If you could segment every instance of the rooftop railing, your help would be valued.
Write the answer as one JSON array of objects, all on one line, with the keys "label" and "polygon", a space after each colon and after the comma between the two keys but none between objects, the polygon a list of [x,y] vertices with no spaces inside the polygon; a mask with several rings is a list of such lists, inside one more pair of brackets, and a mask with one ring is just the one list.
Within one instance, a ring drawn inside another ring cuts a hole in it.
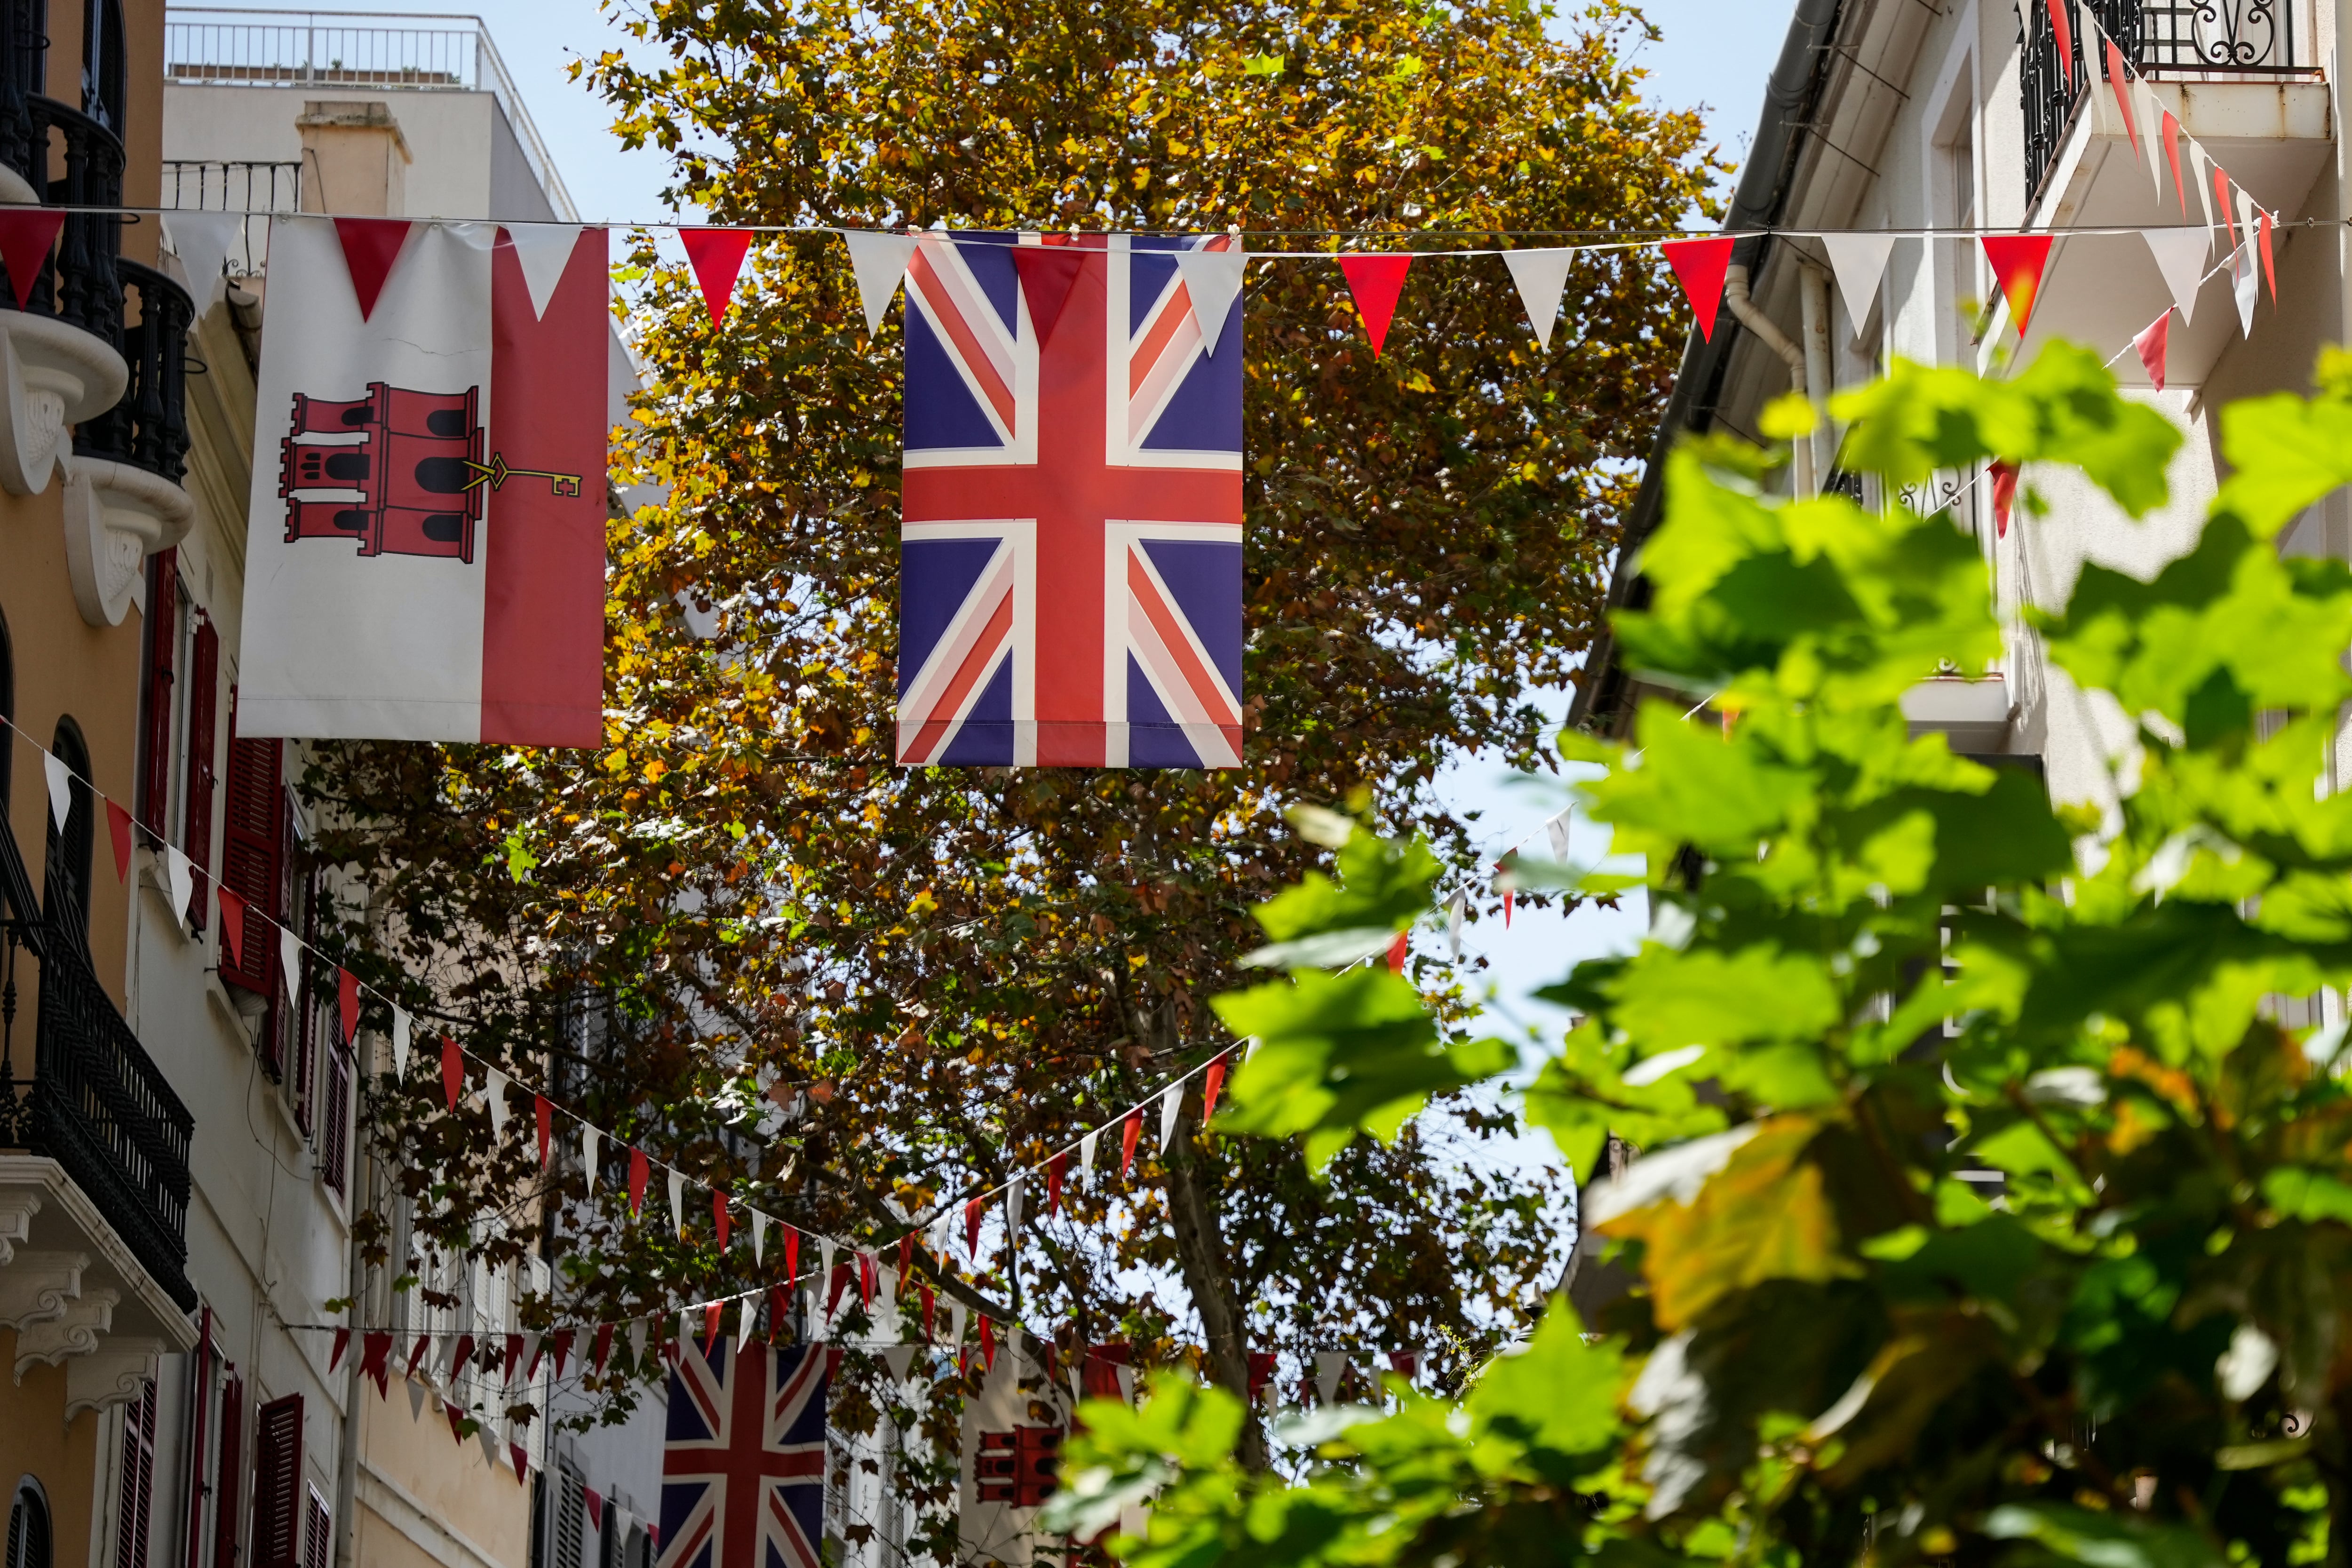
[{"label": "rooftop railing", "polygon": [[174,5],[166,12],[164,74],[167,84],[490,92],[499,102],[551,206],[567,221],[577,216],[567,192],[481,19],[465,15],[391,16],[352,12],[296,12]]}]

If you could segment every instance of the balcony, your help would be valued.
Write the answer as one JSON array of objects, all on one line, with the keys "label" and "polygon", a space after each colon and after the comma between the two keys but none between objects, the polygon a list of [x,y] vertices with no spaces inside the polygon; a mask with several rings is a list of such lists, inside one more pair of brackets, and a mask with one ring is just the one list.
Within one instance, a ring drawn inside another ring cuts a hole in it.
[{"label": "balcony", "polygon": [[181,484],[190,439],[185,413],[186,341],[196,312],[189,294],[163,273],[128,259],[115,264],[122,287],[117,308],[128,377],[122,396],[111,408],[75,426],[65,504],[68,569],[78,605],[90,626],[119,624],[138,589],[146,556],[179,542],[194,521],[194,504]]},{"label": "balcony", "polygon": [[[2201,197],[2185,142],[2181,150],[2186,208],[2159,148],[2151,169],[2146,128],[2126,123],[2115,100],[2097,40],[2075,39],[2073,87],[2062,73],[2045,5],[2030,5],[2021,82],[2029,227],[2061,232],[2034,310],[2034,332],[2110,345],[2123,345],[2163,311],[2172,296],[2137,234],[2067,233],[2078,229],[2205,225],[2210,189]],[[2131,70],[2256,203],[2284,216],[2296,216],[2335,153],[2329,91],[2306,0],[2087,0],[2084,5],[2114,38]],[[2168,385],[2193,389],[2241,332],[2226,265],[2231,241],[2217,212],[2210,268],[2189,321],[2174,321],[2169,336]],[[2148,384],[2135,358],[2127,353],[2116,368],[2126,385]],[[2280,256],[2298,239],[2284,230],[2277,237]]]},{"label": "balcony", "polygon": [[[73,924],[45,920],[12,834],[0,830],[0,1324],[16,1331],[16,1377],[39,1362],[66,1365],[69,1406],[99,1408],[132,1396],[163,1352],[189,1349],[194,1337],[186,1314],[198,1299],[184,1272],[192,1118],[105,994]],[[18,1074],[24,971],[37,966],[30,1079]]]}]

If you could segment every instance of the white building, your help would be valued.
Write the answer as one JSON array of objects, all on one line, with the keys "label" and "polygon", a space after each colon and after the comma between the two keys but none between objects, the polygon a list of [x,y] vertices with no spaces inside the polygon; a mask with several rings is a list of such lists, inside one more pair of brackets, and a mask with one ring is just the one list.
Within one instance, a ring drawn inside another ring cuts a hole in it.
[{"label": "white building", "polygon": [[[1939,474],[1936,493],[1979,539],[2003,606],[2063,604],[2085,562],[2147,575],[2187,550],[2218,480],[2217,407],[2253,393],[2306,388],[2320,345],[2347,339],[2352,285],[2338,49],[2345,11],[2339,0],[2261,0],[2214,8],[2153,0],[2074,0],[2074,67],[2063,72],[2046,0],[1799,0],[1726,227],[1732,230],[2025,230],[2056,237],[2023,353],[2062,337],[2111,354],[2126,392],[2164,410],[2188,435],[2169,473],[2170,504],[2136,523],[2079,481],[2028,470],[2052,509],[2000,532],[1981,473]],[[1820,239],[1756,235],[1739,241],[1724,311],[1711,342],[1693,332],[1657,442],[1659,452],[1685,430],[1754,431],[1761,405],[1799,384],[1816,396],[1870,378],[1895,357],[1990,370],[2018,341],[1975,237],[1898,238],[1874,297],[1845,300]],[[2186,199],[2114,101],[2099,38],[2113,37],[2127,69],[2256,203],[2278,215],[2276,305],[2265,290],[2244,333],[2226,263],[2233,241],[2218,228],[2191,319],[2172,318],[2166,388],[2157,392],[2129,344],[2174,298],[2141,235],[2069,230],[2207,225],[2192,154],[2181,144]],[[1944,730],[1957,751],[2039,769],[2058,801],[2097,801],[2105,792],[2101,721],[2021,631],[1999,668],[1925,682],[1905,700],[1915,730]],[[1603,647],[1570,721],[1609,732],[1629,724],[1640,689]],[[2284,549],[2344,556],[2352,547],[2352,500],[2338,493],[2286,534]],[[1835,434],[1825,427],[1786,469],[1784,482],[1853,483],[1834,472]],[[1626,528],[1629,557],[1657,521],[1663,464],[1654,460]],[[1612,589],[1615,605],[1642,602],[1643,580],[1624,573]]]}]

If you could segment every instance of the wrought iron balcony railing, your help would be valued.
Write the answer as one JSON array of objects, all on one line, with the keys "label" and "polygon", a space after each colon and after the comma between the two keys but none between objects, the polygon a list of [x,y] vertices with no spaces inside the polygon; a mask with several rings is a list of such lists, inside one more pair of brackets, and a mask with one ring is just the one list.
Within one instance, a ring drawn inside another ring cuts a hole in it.
[{"label": "wrought iron balcony railing", "polygon": [[[15,105],[0,104],[0,163],[22,178],[46,204],[79,208],[114,208],[121,204],[125,154],[121,142],[96,120],[59,101],[37,94],[24,94]],[[35,280],[28,309],[94,334],[119,351],[122,342],[121,281],[117,272],[122,219],[111,211],[75,211],[67,216],[58,243]],[[15,308],[14,293],[0,294],[0,308]],[[5,71],[0,71],[0,94],[5,93]]]},{"label": "wrought iron balcony railing", "polygon": [[192,299],[175,281],[159,271],[126,258],[116,263],[127,296],[120,318],[131,321],[128,300],[137,300],[136,320],[123,329],[122,347],[131,375],[123,398],[107,412],[75,427],[74,449],[77,455],[118,460],[177,484],[184,475],[190,439],[185,413],[186,342],[195,314]]},{"label": "wrought iron balcony railing", "polygon": [[[2084,0],[2084,5],[2116,45],[2133,72],[2151,79],[2284,76],[2315,70],[2319,63],[2306,0]],[[2104,53],[2095,38],[2074,37],[2072,82],[2063,69],[2046,5],[2026,5],[2020,93],[2024,121],[2026,188],[2037,195],[2057,155],[2076,107],[2093,87],[2104,88]]]},{"label": "wrought iron balcony railing", "polygon": [[[74,922],[44,920],[12,833],[0,826],[0,1147],[52,1158],[99,1209],[157,1284],[183,1309],[194,1309],[197,1297],[186,1276],[185,1222],[191,1190],[189,1156],[194,1121],[100,986]],[[30,1081],[19,1075],[14,1026],[19,1009],[19,952],[38,961],[38,1015]]]}]

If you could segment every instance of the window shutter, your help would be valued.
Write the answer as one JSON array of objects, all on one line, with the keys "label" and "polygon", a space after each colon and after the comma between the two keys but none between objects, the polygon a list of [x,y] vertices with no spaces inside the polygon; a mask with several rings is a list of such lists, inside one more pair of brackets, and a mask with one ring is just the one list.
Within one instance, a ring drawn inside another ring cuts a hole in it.
[{"label": "window shutter", "polygon": [[194,866],[195,892],[192,900],[191,923],[199,933],[207,928],[213,900],[210,896],[211,847],[215,784],[219,642],[218,632],[207,616],[199,619],[193,639],[187,705],[185,805],[182,847]]},{"label": "window shutter", "polygon": [[169,831],[169,797],[175,699],[175,666],[179,626],[176,549],[161,552],[150,560],[147,603],[143,622],[144,666],[142,693],[141,766],[137,808],[139,820],[161,832]]},{"label": "window shutter", "polygon": [[561,1473],[556,1505],[553,1561],[551,1568],[583,1568],[585,1518],[584,1479],[567,1466]]},{"label": "window shutter", "polygon": [[261,1405],[257,1420],[252,1552],[253,1568],[305,1568],[301,1555],[303,1542],[303,1397],[297,1393]]},{"label": "window shutter", "polygon": [[[291,1051],[291,1096],[297,1125],[307,1137],[316,1131],[317,1068],[319,1052],[320,966],[306,956],[303,974],[289,978],[286,990],[290,1011],[279,1037]],[[289,877],[292,887],[288,907],[308,952],[315,952],[317,939],[317,878],[305,871]],[[290,810],[281,814],[288,826],[280,851],[283,862],[291,868],[296,855]]]},{"label": "window shutter", "polygon": [[238,1528],[241,1518],[241,1484],[244,1472],[244,1440],[245,1387],[241,1378],[232,1375],[226,1381],[223,1391],[218,1448],[215,1472],[215,1535],[213,1568],[236,1568],[240,1563]]},{"label": "window shutter", "polygon": [[349,1131],[352,1064],[350,1050],[339,1044],[330,1044],[327,1049],[327,1071],[319,1142],[320,1169],[328,1185],[339,1195],[348,1196]]},{"label": "window shutter", "polygon": [[[279,851],[284,810],[282,745],[277,739],[243,739],[235,734],[234,692],[225,806],[225,836],[221,881],[247,901],[242,966],[234,964],[224,950],[220,970],[224,980],[267,998],[277,990],[278,944],[273,921],[283,913]],[[273,1072],[277,1070],[276,1052],[270,1047],[264,1055]]]},{"label": "window shutter", "polygon": [[154,1381],[145,1382],[141,1395],[123,1408],[123,1436],[121,1468],[116,1568],[148,1568],[154,1455],[154,1435],[157,1394]]},{"label": "window shutter", "polygon": [[330,1568],[331,1554],[331,1516],[328,1505],[316,1488],[310,1488],[305,1522],[302,1568]]}]

